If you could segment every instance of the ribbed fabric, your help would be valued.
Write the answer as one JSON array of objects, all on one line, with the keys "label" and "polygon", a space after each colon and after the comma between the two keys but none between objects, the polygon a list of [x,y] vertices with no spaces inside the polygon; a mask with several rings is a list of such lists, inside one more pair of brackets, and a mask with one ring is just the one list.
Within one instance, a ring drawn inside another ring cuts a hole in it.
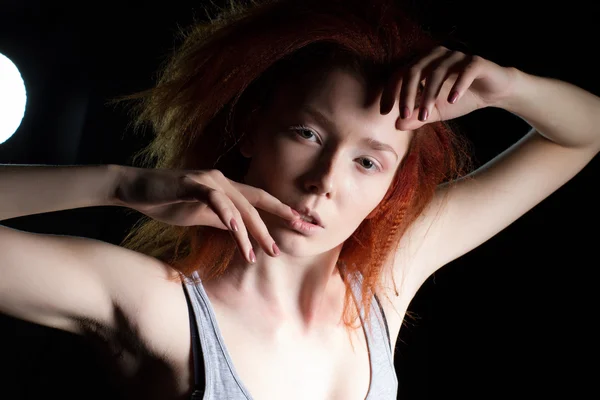
[{"label": "ribbed fabric", "polygon": [[[197,273],[194,273],[193,278],[199,281],[196,285],[191,279],[184,278],[184,288],[189,307],[195,370],[196,389],[191,400],[254,400],[235,370],[232,360],[226,347],[215,317],[214,310]],[[365,329],[368,348],[370,354],[371,372],[371,381],[366,400],[395,400],[397,395],[398,383],[393,361],[389,333],[383,311],[375,295],[371,304],[372,322],[371,329]],[[362,284],[362,276],[357,275],[357,279],[353,280],[353,291],[356,302],[360,305],[361,297],[360,288]],[[360,319],[364,322],[364,310],[360,308]]]}]

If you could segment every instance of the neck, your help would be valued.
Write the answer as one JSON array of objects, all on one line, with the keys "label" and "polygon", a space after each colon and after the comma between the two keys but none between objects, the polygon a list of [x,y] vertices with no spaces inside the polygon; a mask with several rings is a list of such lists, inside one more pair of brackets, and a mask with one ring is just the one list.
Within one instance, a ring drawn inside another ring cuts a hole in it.
[{"label": "neck", "polygon": [[305,330],[340,317],[344,298],[339,293],[345,289],[336,263],[342,246],[316,256],[297,258],[282,252],[280,256],[273,258],[265,253],[255,244],[256,264],[248,264],[237,251],[226,272],[219,280],[220,292],[238,298],[246,304],[258,305],[268,313],[268,317],[287,324],[291,321],[297,321]]}]

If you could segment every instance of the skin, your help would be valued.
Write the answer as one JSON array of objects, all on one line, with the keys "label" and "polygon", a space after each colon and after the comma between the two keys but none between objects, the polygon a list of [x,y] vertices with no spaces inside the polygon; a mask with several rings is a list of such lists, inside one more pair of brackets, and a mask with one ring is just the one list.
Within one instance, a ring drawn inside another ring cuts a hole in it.
[{"label": "skin", "polygon": [[[282,254],[272,258],[251,238],[257,262],[251,265],[237,252],[222,283],[221,291],[229,298],[237,293],[256,307],[263,307],[275,321],[281,321],[281,326],[295,326],[299,331],[307,332],[316,325],[326,320],[331,321],[332,309],[339,305],[343,295],[343,284],[336,265],[343,243],[379,204],[387,191],[401,161],[408,149],[413,132],[397,130],[394,124],[400,113],[394,111],[386,115],[380,113],[381,90],[374,92],[355,74],[332,66],[326,73],[323,81],[312,79],[309,73],[302,79],[280,86],[274,95],[274,99],[254,133],[242,146],[242,154],[252,159],[244,183],[263,189],[294,208],[304,205],[319,213],[325,229],[310,237],[286,227],[287,222],[272,214],[259,210],[260,215]],[[375,150],[359,142],[365,138],[371,138],[390,145],[395,153],[382,150]],[[325,115],[331,122],[331,126],[308,112],[308,107]],[[301,124],[305,128],[291,128]]]}]

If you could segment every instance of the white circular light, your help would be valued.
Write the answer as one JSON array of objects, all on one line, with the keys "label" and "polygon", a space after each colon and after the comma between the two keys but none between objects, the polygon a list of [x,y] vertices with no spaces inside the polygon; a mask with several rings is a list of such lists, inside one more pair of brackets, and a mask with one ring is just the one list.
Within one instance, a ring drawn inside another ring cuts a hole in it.
[{"label": "white circular light", "polygon": [[0,145],[7,140],[13,135],[20,125],[24,115],[27,97],[24,82],[18,69],[12,61],[0,52]]}]

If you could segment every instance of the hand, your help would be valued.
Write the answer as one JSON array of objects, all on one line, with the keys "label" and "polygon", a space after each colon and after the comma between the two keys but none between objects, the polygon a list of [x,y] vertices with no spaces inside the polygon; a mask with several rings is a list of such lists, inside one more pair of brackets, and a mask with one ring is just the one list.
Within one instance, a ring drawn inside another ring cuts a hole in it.
[{"label": "hand", "polygon": [[[381,101],[381,114],[388,114],[393,108],[396,100],[399,96],[400,117],[396,123],[396,128],[404,131],[417,129],[427,123],[452,119],[469,113],[477,109],[495,105],[511,94],[516,78],[517,69],[502,67],[479,56],[471,56],[439,45],[424,56],[393,74],[388,85],[384,89]],[[423,89],[417,106],[417,92],[421,85]]]},{"label": "hand", "polygon": [[255,256],[248,234],[250,232],[267,254],[276,256],[274,242],[258,212],[256,207],[285,219],[292,220],[298,218],[292,209],[264,190],[230,180],[217,170],[203,171],[189,171],[158,169],[148,169],[127,167],[118,184],[116,194],[116,203],[136,210],[156,220],[178,226],[208,226],[231,231],[243,256],[252,263]]}]

